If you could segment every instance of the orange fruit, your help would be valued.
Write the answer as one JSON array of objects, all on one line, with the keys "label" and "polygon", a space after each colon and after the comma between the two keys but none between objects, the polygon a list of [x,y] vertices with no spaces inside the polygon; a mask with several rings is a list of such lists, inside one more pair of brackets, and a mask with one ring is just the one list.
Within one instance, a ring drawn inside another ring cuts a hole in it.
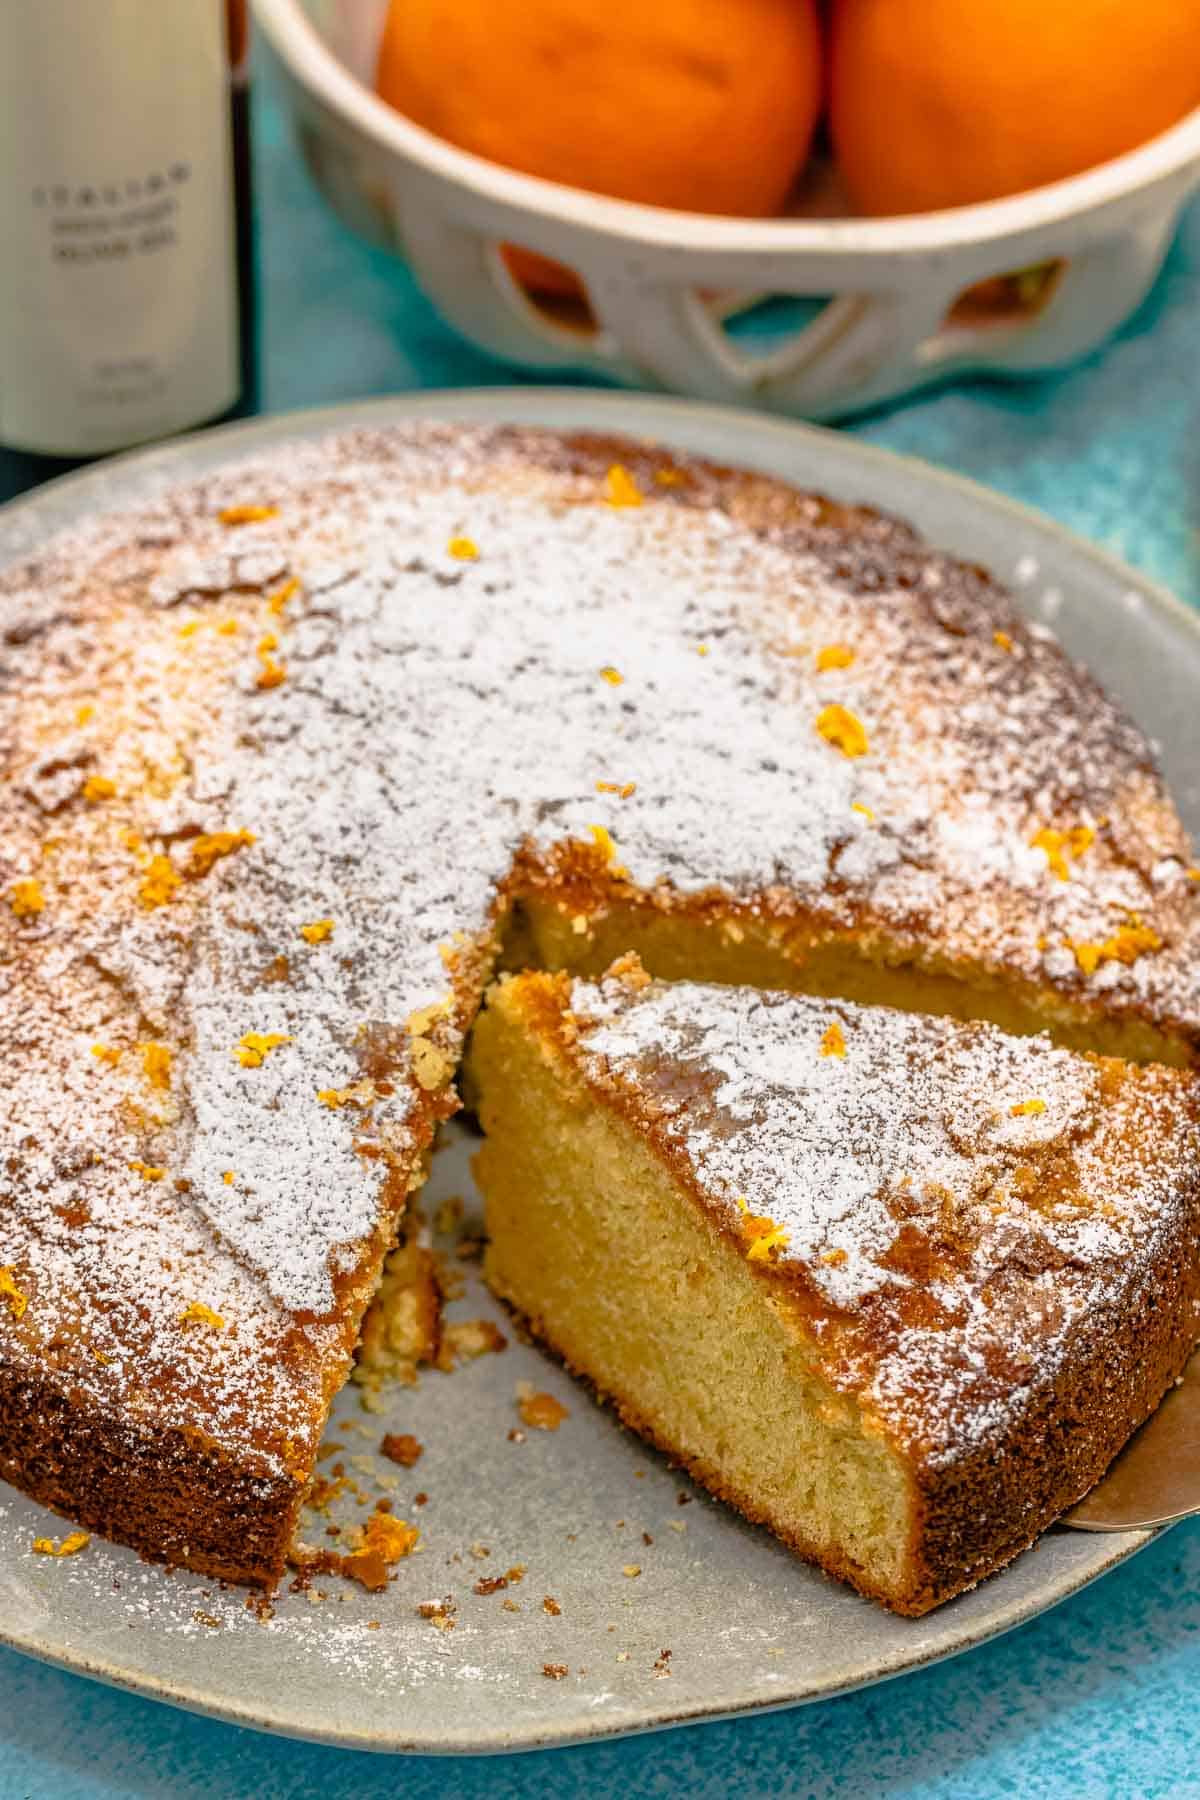
[{"label": "orange fruit", "polygon": [[1164,130],[1200,103],[1200,9],[1177,0],[907,0],[835,0],[832,25],[831,126],[835,151],[848,192],[863,213],[894,214],[935,210],[1018,193],[1066,177],[1123,153]]},{"label": "orange fruit", "polygon": [[[610,0],[522,0],[518,5],[497,7],[494,0],[391,0],[379,57],[376,86],[383,99],[424,127],[458,146],[520,171],[625,200],[710,214],[762,216],[779,211],[806,156],[821,98],[821,45],[815,0]],[[523,271],[540,285],[563,290],[562,275],[540,258],[527,258]]]}]

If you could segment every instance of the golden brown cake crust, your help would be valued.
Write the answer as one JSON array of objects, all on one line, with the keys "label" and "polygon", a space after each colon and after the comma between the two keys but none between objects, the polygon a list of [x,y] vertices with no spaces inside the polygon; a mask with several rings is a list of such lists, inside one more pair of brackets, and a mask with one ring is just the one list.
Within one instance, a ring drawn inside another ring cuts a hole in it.
[{"label": "golden brown cake crust", "polygon": [[[628,1122],[726,1243],[738,1249],[814,1349],[822,1379],[852,1398],[870,1428],[886,1434],[911,1473],[915,1518],[903,1592],[882,1592],[858,1566],[781,1529],[794,1547],[898,1611],[919,1615],[1011,1560],[1093,1484],[1185,1366],[1200,1333],[1200,1082],[1194,1074],[1160,1068],[1137,1069],[970,1025],[788,995],[651,982],[631,956],[600,984],[538,973],[506,979],[498,1004],[521,1022],[567,1083]],[[684,1456],[691,1472],[749,1516],[778,1526],[751,1494],[735,1491],[702,1454]],[[613,1395],[622,1418],[673,1454],[681,1451],[632,1394]],[[554,1320],[534,1317],[533,1331],[561,1352]]]},{"label": "golden brown cake crust", "polygon": [[[1183,1056],[1200,1040],[1195,968],[1200,899],[1185,838],[1140,733],[984,575],[924,549],[905,527],[749,476],[617,441],[429,426],[300,444],[71,533],[1,576],[0,1073],[10,1098],[0,1173],[0,1453],[16,1484],[86,1517],[96,1470],[67,1456],[64,1418],[102,1434],[107,1453],[196,1427],[217,1447],[225,1482],[197,1467],[196,1500],[212,1517],[198,1565],[266,1581],[281,1568],[291,1514],[278,1503],[311,1465],[328,1400],[346,1373],[360,1319],[432,1131],[454,1103],[447,1087],[514,895],[549,904],[585,945],[602,916],[693,917],[703,928],[794,927],[797,959],[822,935],[950,963],[1054,995],[1075,1018],[1143,1019]],[[104,1529],[159,1554],[189,1560],[170,1519],[188,1463],[139,1457],[135,1478],[103,1499]],[[634,507],[607,480],[620,461],[642,494]]]}]

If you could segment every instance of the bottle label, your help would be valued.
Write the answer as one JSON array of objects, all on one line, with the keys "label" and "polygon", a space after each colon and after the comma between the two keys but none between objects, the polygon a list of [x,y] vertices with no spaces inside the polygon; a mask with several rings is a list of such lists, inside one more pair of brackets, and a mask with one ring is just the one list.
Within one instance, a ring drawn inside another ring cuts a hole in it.
[{"label": "bottle label", "polygon": [[226,8],[219,0],[0,1],[0,442],[24,451],[70,457],[97,454],[175,432],[227,412],[239,395],[237,281]]}]

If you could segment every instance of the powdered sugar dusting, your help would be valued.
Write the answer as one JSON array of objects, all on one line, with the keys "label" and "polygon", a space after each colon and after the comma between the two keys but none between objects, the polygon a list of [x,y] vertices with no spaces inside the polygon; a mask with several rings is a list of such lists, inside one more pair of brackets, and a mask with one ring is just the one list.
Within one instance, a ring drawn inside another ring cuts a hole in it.
[{"label": "powdered sugar dusting", "polygon": [[718,1220],[740,1234],[746,1211],[783,1234],[760,1270],[800,1276],[813,1311],[812,1329],[842,1361],[842,1379],[908,1435],[932,1430],[954,1454],[993,1428],[1064,1356],[1079,1320],[1110,1305],[1123,1283],[1139,1279],[1194,1190],[1200,1131],[1191,1079],[1160,1070],[1128,1071],[1119,1093],[1105,1093],[1100,1064],[1037,1038],[1012,1038],[991,1027],[803,997],[682,983],[641,988],[614,977],[600,984],[576,981],[569,1000],[582,1072],[600,1087],[615,1083],[679,1155]]}]

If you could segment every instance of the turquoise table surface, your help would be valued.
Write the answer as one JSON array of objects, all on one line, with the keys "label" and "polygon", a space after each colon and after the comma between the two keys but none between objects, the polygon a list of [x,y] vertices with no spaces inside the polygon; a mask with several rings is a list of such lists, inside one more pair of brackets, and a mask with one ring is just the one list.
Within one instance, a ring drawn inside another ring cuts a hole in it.
[{"label": "turquoise table surface", "polygon": [[[1200,1794],[1200,1518],[1164,1535],[1130,1563],[1041,1619],[962,1658],[823,1705],[608,1744],[504,1760],[381,1759],[262,1737],[123,1695],[0,1650],[0,1800],[98,1800],[107,1796],[253,1796],[273,1800],[318,1794],[322,1800],[543,1795],[592,1800],[620,1791],[625,1796],[880,1796],[1148,1800]],[[973,383],[881,413],[851,427],[863,439],[948,465],[1043,509],[1200,604],[1200,204],[1192,209],[1153,296],[1108,348],[1068,373],[1019,385]],[[401,266],[352,239],[324,209],[297,163],[269,85],[260,108],[258,150],[265,411],[422,387],[513,383],[514,373],[459,343],[438,320]]]}]

